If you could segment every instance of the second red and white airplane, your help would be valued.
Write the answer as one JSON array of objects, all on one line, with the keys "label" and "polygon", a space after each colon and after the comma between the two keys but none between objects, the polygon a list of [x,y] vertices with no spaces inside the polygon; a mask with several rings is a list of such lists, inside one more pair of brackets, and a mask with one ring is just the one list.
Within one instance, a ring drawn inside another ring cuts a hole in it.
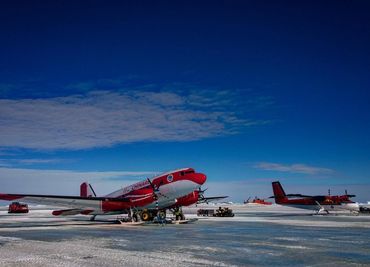
[{"label": "second red and white airplane", "polygon": [[0,199],[11,201],[21,201],[27,203],[32,203],[68,207],[68,209],[56,210],[51,213],[56,216],[63,215],[74,215],[78,214],[91,215],[93,220],[96,215],[124,214],[129,213],[135,221],[140,218],[146,221],[154,218],[160,211],[165,216],[165,209],[177,208],[197,203],[200,200],[204,200],[200,186],[204,184],[207,178],[205,174],[195,172],[194,168],[185,168],[164,173],[149,179],[144,180],[113,192],[103,197],[97,197],[90,184],[86,183],[82,183],[80,189],[80,196],[52,195],[14,194],[0,194]]},{"label": "second red and white airplane", "polygon": [[319,213],[323,212],[328,213],[331,211],[341,211],[346,210],[354,212],[359,212],[359,204],[355,202],[350,199],[351,197],[355,197],[355,195],[347,195],[349,194],[335,196],[329,195],[323,195],[311,196],[299,194],[286,194],[284,190],[279,181],[274,181],[276,182],[272,182],[272,185],[274,196],[276,204],[298,208],[304,209],[315,210]]}]

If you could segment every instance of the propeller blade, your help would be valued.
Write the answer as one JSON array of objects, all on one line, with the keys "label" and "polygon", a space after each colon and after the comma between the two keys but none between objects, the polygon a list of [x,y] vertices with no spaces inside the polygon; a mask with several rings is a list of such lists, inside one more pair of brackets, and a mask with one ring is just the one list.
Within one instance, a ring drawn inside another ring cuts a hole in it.
[{"label": "propeller blade", "polygon": [[205,202],[204,192],[209,188],[207,188],[204,190],[200,189],[202,188],[200,187],[199,186],[198,193],[198,203]]},{"label": "propeller blade", "polygon": [[153,184],[149,178],[147,178],[147,182],[148,181],[150,185],[156,193],[157,191],[158,193],[159,187],[157,187]]},{"label": "propeller blade", "polygon": [[149,183],[153,190],[153,195],[156,200],[156,207],[158,204],[158,197],[157,193],[159,192],[158,188],[156,188],[154,184],[153,184],[149,178],[147,178],[147,180]]},{"label": "propeller blade", "polygon": [[202,194],[206,191],[209,189],[207,188],[203,190],[202,191],[201,187],[199,187],[198,191],[201,195]]}]

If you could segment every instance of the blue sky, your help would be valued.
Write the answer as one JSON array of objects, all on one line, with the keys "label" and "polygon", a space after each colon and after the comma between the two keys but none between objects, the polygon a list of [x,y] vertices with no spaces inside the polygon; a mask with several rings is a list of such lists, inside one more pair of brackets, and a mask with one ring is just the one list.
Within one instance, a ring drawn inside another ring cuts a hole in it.
[{"label": "blue sky", "polygon": [[341,193],[346,189],[358,195],[360,201],[370,200],[370,109],[368,104],[370,97],[370,4],[365,1],[200,1],[125,1],[73,1],[14,1],[0,4],[0,187],[2,192],[77,194],[80,181],[90,180],[101,195],[119,187],[164,171],[189,166],[207,174],[210,194],[229,194],[235,202],[257,195],[263,197],[271,195],[271,181],[281,179],[287,191],[317,194],[325,194],[330,187],[333,193]]}]

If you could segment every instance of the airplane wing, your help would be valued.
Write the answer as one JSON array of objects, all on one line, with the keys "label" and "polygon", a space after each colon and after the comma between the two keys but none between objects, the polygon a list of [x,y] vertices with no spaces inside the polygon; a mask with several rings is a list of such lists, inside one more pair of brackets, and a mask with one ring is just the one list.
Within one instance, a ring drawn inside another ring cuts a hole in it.
[{"label": "airplane wing", "polygon": [[299,194],[288,194],[285,196],[289,198],[290,197],[298,197],[307,198],[311,198],[314,196]]},{"label": "airplane wing", "polygon": [[227,198],[229,196],[216,196],[214,197],[203,197],[198,200],[198,203],[207,203],[213,201],[215,201]]},{"label": "airplane wing", "polygon": [[127,198],[116,198],[94,197],[67,196],[57,195],[43,195],[21,194],[0,194],[0,200],[16,201],[20,201],[28,203],[42,204],[49,205],[64,206],[79,209],[84,209],[88,207],[94,208],[96,207],[100,207],[101,201],[122,202],[127,202],[128,206],[131,201]]}]

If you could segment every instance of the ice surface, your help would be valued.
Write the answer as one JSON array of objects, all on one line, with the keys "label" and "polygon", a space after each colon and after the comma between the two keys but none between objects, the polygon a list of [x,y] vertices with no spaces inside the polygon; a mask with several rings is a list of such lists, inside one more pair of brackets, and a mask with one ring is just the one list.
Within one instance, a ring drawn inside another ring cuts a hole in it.
[{"label": "ice surface", "polygon": [[[240,207],[234,218],[201,218],[195,223],[184,225],[155,225],[123,227],[108,222],[115,217],[97,217],[102,221],[90,222],[85,216],[53,217],[50,210],[31,210],[29,214],[11,215],[0,211],[0,266],[257,266],[349,266],[370,265],[370,216],[350,216],[346,215],[314,216],[306,212],[282,209],[281,213],[277,207],[270,207],[262,212],[260,207],[251,209]],[[190,211],[188,217],[195,217],[194,212]]]}]

